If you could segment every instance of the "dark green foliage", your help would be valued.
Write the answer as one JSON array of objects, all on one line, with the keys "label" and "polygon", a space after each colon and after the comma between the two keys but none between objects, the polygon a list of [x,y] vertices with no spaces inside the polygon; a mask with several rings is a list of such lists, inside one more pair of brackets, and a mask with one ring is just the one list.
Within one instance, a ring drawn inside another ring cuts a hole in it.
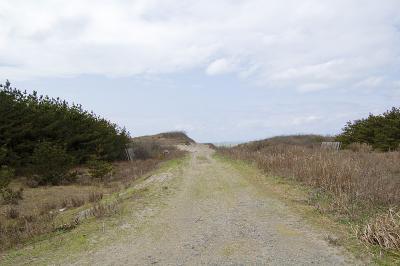
[{"label": "dark green foliage", "polygon": [[[20,171],[24,169],[32,169],[31,165],[41,160],[32,157],[35,150],[39,153],[38,147],[44,143],[50,143],[56,147],[61,147],[66,154],[71,157],[76,164],[84,163],[94,155],[102,160],[111,161],[121,159],[125,156],[124,149],[129,140],[129,136],[125,129],[120,129],[114,124],[87,111],[83,110],[81,106],[75,104],[71,105],[64,101],[48,97],[38,96],[36,92],[29,94],[11,87],[9,82],[0,86],[0,165],[8,165]],[[44,169],[43,164],[36,169]]]},{"label": "dark green foliage", "polygon": [[110,175],[111,174],[113,170],[113,166],[109,163],[108,162],[94,159],[88,162],[90,176],[94,178],[98,178],[102,179],[108,175]]},{"label": "dark green foliage", "polygon": [[0,167],[0,194],[1,192],[1,191],[7,188],[11,180],[11,179],[14,175],[14,170],[4,165]]},{"label": "dark green foliage", "polygon": [[21,188],[17,190],[14,190],[10,188],[6,188],[0,191],[4,203],[7,204],[14,204],[14,205],[18,204],[18,201],[22,199],[23,191],[23,189]]},{"label": "dark green foliage", "polygon": [[47,184],[51,184],[55,185],[60,183],[68,174],[68,172],[73,164],[73,157],[66,152],[65,148],[58,145],[47,142],[43,142],[37,145],[31,157],[32,167],[32,172],[36,174],[35,179],[40,185]]},{"label": "dark green foliage", "polygon": [[376,115],[370,114],[368,118],[357,120],[353,122],[348,122],[343,131],[337,138],[337,141],[342,142],[344,148],[345,147],[352,143],[365,143],[371,145],[373,149],[384,151],[395,150],[399,148],[400,142],[400,108],[393,107],[392,109],[380,115]]},{"label": "dark green foliage", "polygon": [[9,184],[11,180],[14,176],[14,169],[11,168],[4,165],[0,167],[0,195],[4,204],[18,204],[18,200],[22,199],[22,195],[23,191],[22,189],[16,190],[14,190],[8,187]]}]

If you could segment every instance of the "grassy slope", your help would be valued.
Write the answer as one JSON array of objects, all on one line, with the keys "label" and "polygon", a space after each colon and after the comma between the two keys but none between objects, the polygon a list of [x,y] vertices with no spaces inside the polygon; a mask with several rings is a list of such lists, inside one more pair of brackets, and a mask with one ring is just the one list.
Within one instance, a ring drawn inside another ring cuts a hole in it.
[{"label": "grassy slope", "polygon": [[136,141],[154,141],[161,144],[166,145],[174,145],[190,143],[194,143],[196,142],[185,134],[187,133],[181,132],[166,132],[164,133],[160,133],[155,135],[143,136],[136,137],[131,140]]},{"label": "grassy slope", "polygon": [[[25,264],[25,263],[42,265],[53,260],[51,258],[70,258],[81,251],[89,249],[94,250],[106,245],[114,239],[124,237],[124,229],[120,226],[126,222],[132,222],[131,215],[136,209],[143,208],[143,204],[163,204],[157,200],[160,198],[160,187],[154,188],[150,186],[142,189],[138,189],[131,187],[123,191],[118,192],[102,200],[103,202],[119,201],[119,210],[117,214],[99,219],[94,217],[86,219],[76,228],[70,231],[64,232],[56,232],[37,237],[25,244],[24,246],[7,251],[0,258],[1,265],[8,265]],[[187,157],[180,159],[176,159],[165,162],[160,168],[145,176],[137,180],[135,184],[142,182],[148,177],[155,174],[167,171],[179,171],[183,165],[187,161]],[[58,223],[63,223],[63,221],[69,221],[75,217],[77,213],[90,207],[90,205],[86,205],[75,210],[67,211],[58,219]],[[118,234],[106,234],[111,231]],[[169,193],[167,190],[161,193]]]},{"label": "grassy slope", "polygon": [[302,146],[311,147],[316,145],[320,145],[324,141],[334,141],[334,137],[318,135],[289,135],[285,136],[278,136],[265,139],[261,140],[253,141],[237,145],[247,147],[251,150],[257,150],[263,147],[267,146],[271,146],[280,144],[289,145],[298,145]]}]

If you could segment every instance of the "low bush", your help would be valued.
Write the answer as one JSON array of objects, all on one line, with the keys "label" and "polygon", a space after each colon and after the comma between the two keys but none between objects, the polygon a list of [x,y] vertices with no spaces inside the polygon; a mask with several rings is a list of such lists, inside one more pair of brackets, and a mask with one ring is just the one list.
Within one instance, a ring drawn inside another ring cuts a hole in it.
[{"label": "low bush", "polygon": [[110,216],[119,213],[121,207],[118,201],[117,202],[105,203],[95,203],[91,209],[91,215],[97,218],[100,218]]},{"label": "low bush", "polygon": [[14,170],[8,167],[3,165],[0,169],[0,190],[6,189],[8,186],[11,180],[11,179],[14,175]]},{"label": "low bush", "polygon": [[23,199],[23,188],[17,189],[19,190],[14,190],[10,188],[6,188],[1,191],[1,195],[3,200],[3,203],[8,204],[18,205],[19,200]]},{"label": "low bush", "polygon": [[113,168],[112,164],[111,164],[107,162],[95,159],[93,159],[88,162],[89,173],[92,178],[102,179],[112,174],[114,168]]},{"label": "low bush", "polygon": [[3,165],[0,169],[0,194],[2,198],[4,204],[18,204],[18,201],[22,199],[23,193],[23,189],[21,188],[17,190],[8,187],[12,177],[14,176],[14,171],[13,169]]},{"label": "low bush", "polygon": [[6,217],[10,219],[15,219],[19,217],[19,211],[16,209],[12,207],[11,207],[7,209],[6,212]]}]

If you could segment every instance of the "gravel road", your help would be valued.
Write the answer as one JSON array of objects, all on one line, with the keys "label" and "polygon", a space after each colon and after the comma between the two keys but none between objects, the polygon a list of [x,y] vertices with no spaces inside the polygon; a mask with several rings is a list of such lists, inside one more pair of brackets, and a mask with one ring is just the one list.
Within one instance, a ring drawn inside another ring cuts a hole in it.
[{"label": "gravel road", "polygon": [[[163,200],[163,206],[158,207],[154,205],[142,211],[141,218],[126,224],[128,233],[119,241],[114,242],[98,250],[83,252],[81,256],[65,263],[79,265],[85,264],[94,265],[234,265],[353,265],[357,263],[340,248],[329,244],[321,232],[316,231],[302,219],[290,211],[286,205],[278,200],[263,193],[242,174],[226,163],[213,159],[212,155],[213,151],[206,146],[198,144],[185,147],[191,154],[190,162],[182,169],[180,181]],[[174,178],[162,176],[162,182],[156,185],[167,188],[167,184]],[[136,228],[130,232],[128,228]]]}]

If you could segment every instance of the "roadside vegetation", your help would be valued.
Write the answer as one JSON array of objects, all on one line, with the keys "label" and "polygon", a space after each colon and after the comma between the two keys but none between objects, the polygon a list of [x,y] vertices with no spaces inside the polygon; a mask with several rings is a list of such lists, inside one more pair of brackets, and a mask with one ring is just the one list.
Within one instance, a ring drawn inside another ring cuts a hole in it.
[{"label": "roadside vegetation", "polygon": [[[243,144],[230,148],[219,148],[219,153],[232,159],[248,161],[264,171],[267,175],[280,177],[295,181],[312,188],[309,197],[308,203],[314,205],[317,210],[332,217],[336,220],[348,225],[357,237],[367,245],[373,254],[392,258],[396,261],[400,262],[400,157],[399,146],[400,114],[399,109],[394,108],[380,116],[369,115],[369,118],[350,123],[344,128],[343,133],[335,138],[314,135],[284,136]],[[344,149],[337,151],[333,150],[321,149],[321,141],[342,141]],[[383,129],[386,133],[378,133]]]},{"label": "roadside vegetation", "polygon": [[[0,85],[0,251],[13,247],[37,236],[51,232],[61,232],[74,229],[81,222],[75,217],[68,217],[65,223],[64,214],[72,209],[82,208],[91,210],[90,215],[99,218],[115,212],[118,208],[118,200],[110,203],[109,199],[119,191],[129,188],[137,179],[153,171],[164,161],[182,157],[184,153],[163,140],[170,139],[172,144],[176,136],[189,139],[183,132],[166,133],[163,139],[151,137],[131,139],[127,131],[91,112],[84,110],[81,106],[45,96],[38,96],[36,92],[29,94],[16,89],[7,81],[5,85]],[[131,161],[127,161],[126,147],[133,147],[135,154]]]}]

